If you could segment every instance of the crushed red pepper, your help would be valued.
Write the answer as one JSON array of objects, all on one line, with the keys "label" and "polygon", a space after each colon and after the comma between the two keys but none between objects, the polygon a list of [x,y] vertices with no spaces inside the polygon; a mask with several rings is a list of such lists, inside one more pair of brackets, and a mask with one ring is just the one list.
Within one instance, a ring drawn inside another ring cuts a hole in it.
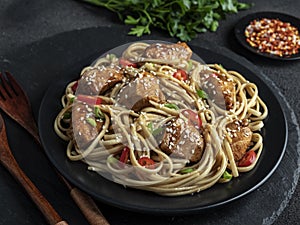
[{"label": "crushed red pepper", "polygon": [[246,41],[253,47],[258,49],[258,51],[275,55],[282,57],[290,56],[299,52],[300,44],[300,38],[298,29],[290,24],[289,22],[284,22],[278,19],[273,19],[263,18],[258,20],[258,19],[251,21],[249,25],[246,27],[245,31]]}]

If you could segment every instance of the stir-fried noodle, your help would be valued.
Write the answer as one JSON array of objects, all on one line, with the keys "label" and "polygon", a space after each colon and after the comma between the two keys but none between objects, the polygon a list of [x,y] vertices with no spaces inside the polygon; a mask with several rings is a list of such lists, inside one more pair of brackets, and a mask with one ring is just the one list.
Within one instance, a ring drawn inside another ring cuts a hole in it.
[{"label": "stir-fried noodle", "polygon": [[[211,65],[201,64],[190,57],[191,52],[188,46],[181,44],[151,44],[138,42],[132,44],[119,56],[108,54],[100,58],[92,65],[83,69],[79,80],[69,83],[62,98],[63,108],[55,120],[55,130],[60,137],[68,142],[66,153],[70,160],[82,160],[88,165],[88,169],[95,171],[107,178],[123,185],[154,192],[162,195],[175,196],[198,192],[208,188],[219,182],[228,182],[231,178],[238,177],[240,173],[249,171],[256,165],[263,149],[263,138],[259,132],[268,113],[266,106],[259,96],[257,86],[247,80],[236,71],[229,71],[217,64]],[[181,53],[175,56],[176,51]]]}]

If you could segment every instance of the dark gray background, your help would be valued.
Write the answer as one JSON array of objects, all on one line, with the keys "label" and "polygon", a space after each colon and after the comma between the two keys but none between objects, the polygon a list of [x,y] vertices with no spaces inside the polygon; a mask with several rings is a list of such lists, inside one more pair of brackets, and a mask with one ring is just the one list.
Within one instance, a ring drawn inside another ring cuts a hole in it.
[{"label": "dark gray background", "polygon": [[[226,20],[221,22],[217,32],[200,34],[196,41],[208,42],[225,47],[254,63],[266,77],[278,95],[282,102],[287,102],[285,111],[289,120],[289,130],[291,134],[286,153],[281,164],[272,177],[261,187],[240,201],[227,206],[230,207],[237,207],[235,213],[227,216],[234,219],[239,224],[299,224],[300,217],[299,212],[300,207],[299,200],[300,189],[298,184],[299,172],[299,132],[297,124],[300,113],[300,105],[298,99],[300,92],[299,83],[300,61],[292,62],[279,62],[256,57],[246,51],[236,44],[232,34],[234,25],[244,16],[252,12],[263,11],[277,11],[300,17],[300,1],[289,1],[275,0],[271,1],[247,0],[256,4],[250,10],[242,11],[235,15],[228,16]],[[23,55],[34,54],[37,47],[36,42],[41,40],[63,32],[77,30],[84,32],[86,28],[94,28],[102,26],[113,28],[115,26],[124,27],[124,32],[119,35],[125,35],[130,28],[121,24],[114,14],[102,9],[87,6],[77,1],[67,0],[0,0],[0,63],[5,66],[14,65],[14,62],[10,62],[10,53],[26,51]],[[0,224],[46,224],[43,218],[24,192],[14,181],[6,171],[1,168],[0,173]],[[62,184],[58,184],[54,174],[47,170],[46,177],[34,168],[42,168],[49,163],[45,157],[41,157],[36,163],[36,167],[32,166],[26,167],[26,157],[19,156],[18,160],[37,185],[60,213],[72,224],[82,224],[86,223],[80,212],[68,197],[67,191]],[[111,224],[219,224],[221,219],[213,220],[210,216],[196,215],[185,217],[151,217],[129,212],[99,203],[99,206]],[[36,148],[35,144],[19,137],[13,141],[24,142],[25,150]],[[226,215],[221,210],[211,213],[217,218],[219,214],[226,221]],[[249,209],[249,220],[246,220],[245,213],[248,204],[252,206]],[[18,126],[8,121],[8,125],[13,129],[18,129]],[[23,131],[14,131],[16,135],[21,135],[28,138]],[[246,209],[239,209],[243,204]],[[17,146],[12,142],[12,148]],[[48,43],[46,39],[43,43]],[[254,202],[252,198],[256,198]]]}]

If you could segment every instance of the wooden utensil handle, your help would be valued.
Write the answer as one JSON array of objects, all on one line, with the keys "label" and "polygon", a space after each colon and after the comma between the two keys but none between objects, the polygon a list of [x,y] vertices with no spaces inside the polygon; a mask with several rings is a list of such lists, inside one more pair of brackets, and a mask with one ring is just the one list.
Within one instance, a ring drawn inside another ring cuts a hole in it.
[{"label": "wooden utensil handle", "polygon": [[67,225],[66,221],[62,221],[62,219],[59,215],[47,200],[41,193],[37,188],[26,175],[19,166],[12,154],[11,151],[7,145],[3,145],[4,150],[0,151],[1,152],[0,159],[2,163],[6,168],[13,176],[16,180],[20,182],[31,198],[45,217],[49,224],[52,225]]},{"label": "wooden utensil handle", "polygon": [[[109,225],[109,223],[105,218],[91,197],[78,189],[74,187],[56,170],[57,173],[59,177],[68,188],[70,190],[70,194],[72,198],[80,209],[83,214],[89,223],[91,225]],[[39,136],[38,134],[34,132],[34,128],[32,133],[30,132],[33,136],[38,144],[42,147]]]},{"label": "wooden utensil handle", "polygon": [[73,199],[81,210],[85,217],[91,225],[109,225],[108,221],[105,218],[100,211],[95,203],[90,196],[86,195],[85,193],[80,190],[76,188],[73,188],[70,192],[71,195]]}]

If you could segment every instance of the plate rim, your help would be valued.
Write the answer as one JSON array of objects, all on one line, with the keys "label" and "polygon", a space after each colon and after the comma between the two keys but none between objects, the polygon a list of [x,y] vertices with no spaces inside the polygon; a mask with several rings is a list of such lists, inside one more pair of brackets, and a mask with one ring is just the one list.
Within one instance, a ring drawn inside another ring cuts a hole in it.
[{"label": "plate rim", "polygon": [[[129,210],[142,212],[146,213],[167,214],[183,214],[197,212],[202,211],[221,206],[228,203],[240,198],[256,189],[264,183],[274,172],[277,168],[281,161],[285,152],[286,147],[287,143],[288,131],[287,122],[285,113],[282,108],[282,105],[278,98],[269,86],[257,75],[257,78],[266,85],[276,101],[279,104],[281,113],[282,113],[283,117],[285,132],[285,137],[282,150],[278,159],[276,163],[263,179],[261,180],[246,191],[226,200],[209,205],[197,207],[190,208],[188,207],[184,209],[178,208],[166,209],[159,208],[155,209],[146,207],[142,207],[138,205],[128,205],[124,206],[122,202],[111,199],[109,199],[104,196],[100,196],[96,194],[87,187],[83,186],[79,182],[64,171],[61,167],[49,154],[51,154],[47,150],[47,146],[45,146],[45,142],[43,138],[44,132],[41,128],[42,110],[44,104],[46,100],[47,94],[53,85],[50,85],[44,96],[40,106],[38,120],[39,128],[41,136],[42,143],[45,148],[46,154],[54,166],[69,180],[78,187],[97,199],[102,201],[108,204]],[[225,56],[219,52],[218,53],[214,53],[226,58],[240,65],[240,63]],[[213,51],[199,46],[195,46],[197,48],[202,49],[213,52]],[[62,94],[64,90],[60,90],[61,94]],[[72,77],[75,79],[75,75]],[[194,45],[191,44],[192,48]],[[163,197],[166,198],[171,198],[169,197]],[[139,191],[138,189],[134,191]],[[244,68],[248,69],[247,67]],[[95,175],[99,176],[98,174]]]}]

